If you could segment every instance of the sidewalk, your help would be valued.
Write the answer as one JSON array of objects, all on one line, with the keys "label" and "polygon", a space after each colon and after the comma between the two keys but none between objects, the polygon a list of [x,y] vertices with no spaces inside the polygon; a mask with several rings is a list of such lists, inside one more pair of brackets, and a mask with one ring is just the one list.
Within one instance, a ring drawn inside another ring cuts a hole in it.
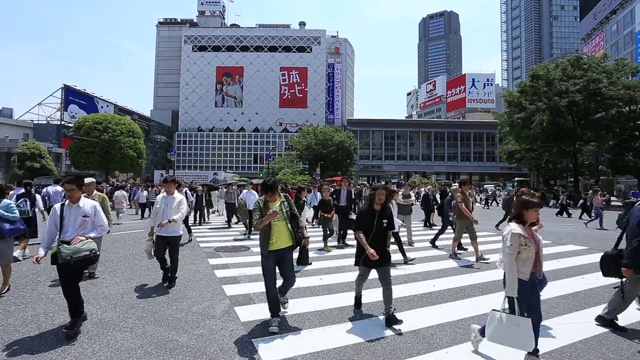
[{"label": "sidewalk", "polygon": [[[0,312],[3,323],[0,333],[0,358],[75,359],[225,359],[250,358],[256,352],[251,342],[244,340],[245,332],[207,261],[206,255],[194,242],[181,247],[177,286],[169,292],[159,283],[161,275],[156,260],[147,260],[143,250],[148,221],[142,221],[134,228],[146,230],[129,234],[107,235],[103,241],[103,248],[97,279],[84,281],[81,285],[89,320],[84,324],[80,338],[71,343],[64,339],[61,328],[68,320],[67,310],[54,269],[48,256],[39,267],[31,263],[31,259],[15,264],[11,291],[0,300]],[[37,253],[37,246],[30,246],[31,255]]]}]

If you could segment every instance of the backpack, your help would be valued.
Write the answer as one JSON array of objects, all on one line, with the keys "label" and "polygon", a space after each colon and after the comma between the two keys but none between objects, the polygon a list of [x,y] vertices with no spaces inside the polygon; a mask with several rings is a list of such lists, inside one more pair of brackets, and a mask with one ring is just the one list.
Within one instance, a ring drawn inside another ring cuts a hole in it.
[{"label": "backpack", "polygon": [[623,229],[625,225],[629,219],[628,218],[631,211],[640,201],[640,200],[625,200],[622,204],[622,212],[618,214],[616,221],[616,225],[617,229]]},{"label": "backpack", "polygon": [[32,194],[30,197],[25,194],[21,198],[19,194],[16,198],[16,206],[18,210],[19,214],[21,218],[30,218],[33,214],[34,207],[35,203],[35,194]]}]

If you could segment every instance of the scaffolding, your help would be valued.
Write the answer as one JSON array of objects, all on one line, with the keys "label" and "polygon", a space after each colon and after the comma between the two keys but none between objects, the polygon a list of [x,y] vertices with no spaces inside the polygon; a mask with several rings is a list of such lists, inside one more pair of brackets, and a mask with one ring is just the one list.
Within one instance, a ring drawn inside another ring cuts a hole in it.
[{"label": "scaffolding", "polygon": [[29,121],[35,123],[62,123],[64,120],[63,97],[63,87],[60,87],[34,106],[18,117],[17,120]]}]

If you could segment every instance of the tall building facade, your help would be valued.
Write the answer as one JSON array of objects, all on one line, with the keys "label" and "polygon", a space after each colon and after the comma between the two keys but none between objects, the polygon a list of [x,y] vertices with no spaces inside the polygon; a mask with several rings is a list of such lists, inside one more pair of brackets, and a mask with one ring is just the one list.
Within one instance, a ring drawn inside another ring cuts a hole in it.
[{"label": "tall building facade", "polygon": [[640,63],[640,0],[614,0],[610,1],[596,0],[580,0],[580,36],[583,42],[581,52],[587,55],[597,55],[606,51],[613,59],[626,57],[636,63]]},{"label": "tall building facade", "polygon": [[460,27],[459,15],[452,11],[443,11],[427,15],[419,22],[418,61],[418,85],[421,85],[441,75],[446,75],[448,78],[456,76],[462,73],[462,41]]},{"label": "tall building facade", "polygon": [[526,79],[532,66],[575,54],[579,51],[580,45],[579,27],[580,15],[580,0],[501,0],[502,81],[509,89],[513,89],[517,83]]}]

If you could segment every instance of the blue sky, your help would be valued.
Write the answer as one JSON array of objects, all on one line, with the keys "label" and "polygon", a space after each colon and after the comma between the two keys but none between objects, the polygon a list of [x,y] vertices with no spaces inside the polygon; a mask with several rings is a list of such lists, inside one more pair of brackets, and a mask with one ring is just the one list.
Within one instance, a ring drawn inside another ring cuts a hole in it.
[{"label": "blue sky", "polygon": [[[59,1],[11,1],[3,5],[0,26],[0,74],[3,84],[0,88],[0,106],[13,107],[17,117],[65,83],[74,85],[144,113],[148,114],[152,106],[155,40],[155,26],[158,18],[167,17],[191,18],[196,16],[196,0],[114,0],[108,1],[63,0]],[[404,118],[406,92],[416,86],[418,23],[426,14],[443,10],[453,10],[460,14],[463,49],[463,71],[468,72],[493,71],[499,77],[500,63],[499,0],[235,0],[227,9],[229,19],[234,20],[237,13],[237,22],[243,26],[253,26],[258,23],[289,23],[295,25],[301,20],[307,21],[307,27],[337,31],[352,42],[356,52],[355,85],[355,117]]]}]

